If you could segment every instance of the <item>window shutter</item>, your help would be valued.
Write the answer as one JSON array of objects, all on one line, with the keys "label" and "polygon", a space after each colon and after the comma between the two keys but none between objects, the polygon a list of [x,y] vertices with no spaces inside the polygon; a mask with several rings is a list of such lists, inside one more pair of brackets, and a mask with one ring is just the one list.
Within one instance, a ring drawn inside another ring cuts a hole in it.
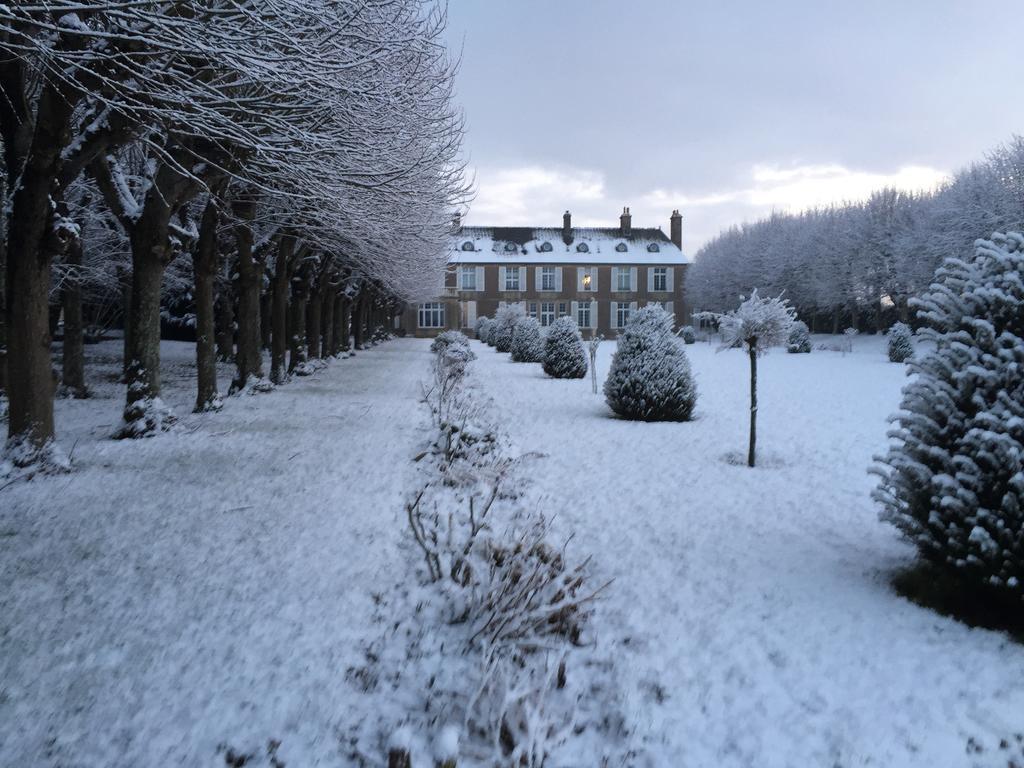
[{"label": "window shutter", "polygon": [[674,302],[670,301],[664,302],[664,307],[667,313],[673,316],[673,327],[674,325]]},{"label": "window shutter", "polygon": [[539,292],[542,290],[542,280],[543,268],[539,266],[534,266],[535,284],[535,290]]},{"label": "window shutter", "polygon": [[580,303],[576,301],[571,301],[571,316],[573,320],[578,322],[579,316],[578,308]]},{"label": "window shutter", "polygon": [[598,326],[598,319],[597,315],[598,309],[598,305],[596,300],[590,300],[590,323],[589,327],[595,330]]},{"label": "window shutter", "polygon": [[589,267],[589,272],[591,276],[591,290],[596,293],[599,289],[599,271],[597,267]]},{"label": "window shutter", "polygon": [[561,293],[562,289],[562,277],[563,269],[560,267],[555,267],[555,290]]},{"label": "window shutter", "polygon": [[581,267],[576,267],[577,279],[577,292],[581,292],[583,289],[583,279],[585,271],[585,268]]},{"label": "window shutter", "polygon": [[666,270],[666,289],[671,292],[674,291],[674,271],[675,271],[673,267],[668,267]]},{"label": "window shutter", "polygon": [[632,317],[636,312],[638,308],[637,302],[631,302],[630,305],[630,316]]},{"label": "window shutter", "polygon": [[526,267],[519,267],[519,291],[526,291]]},{"label": "window shutter", "polygon": [[485,268],[482,266],[475,267],[476,275],[476,291],[485,291]]},{"label": "window shutter", "polygon": [[637,277],[637,273],[638,271],[636,267],[630,267],[630,290],[636,293],[638,284]]},{"label": "window shutter", "polygon": [[618,302],[609,302],[610,320],[609,327],[612,329],[617,329],[618,315]]},{"label": "window shutter", "polygon": [[647,283],[647,292],[650,293],[654,291],[654,267],[646,267]]}]

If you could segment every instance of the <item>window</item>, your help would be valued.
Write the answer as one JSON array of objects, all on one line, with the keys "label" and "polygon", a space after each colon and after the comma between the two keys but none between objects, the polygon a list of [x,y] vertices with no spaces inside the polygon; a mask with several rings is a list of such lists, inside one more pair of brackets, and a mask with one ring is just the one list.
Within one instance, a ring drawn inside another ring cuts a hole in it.
[{"label": "window", "polygon": [[626,252],[628,249],[627,244],[619,242],[621,243],[617,244],[615,250],[618,252]]},{"label": "window", "polygon": [[630,315],[630,304],[627,302],[613,302],[616,322],[616,328],[624,328],[628,323]]},{"label": "window", "polygon": [[520,272],[518,267],[504,267],[505,273],[504,290],[509,291],[519,291],[520,287],[519,276]]},{"label": "window", "polygon": [[653,291],[667,291],[667,267],[655,267],[653,270]]},{"label": "window", "polygon": [[628,267],[616,267],[616,285],[615,290],[620,291],[627,291],[631,290],[631,269]]},{"label": "window", "polygon": [[582,242],[577,245],[577,252],[585,253],[589,252],[589,247],[586,243]]},{"label": "window", "polygon": [[540,247],[540,252],[552,252],[552,246],[550,242],[544,242]]},{"label": "window", "polygon": [[441,328],[445,327],[445,308],[443,303],[438,302],[420,303],[418,313],[418,324],[420,328]]},{"label": "window", "polygon": [[556,290],[556,278],[555,267],[542,267],[541,278],[541,290],[546,291],[552,291]]},{"label": "window", "polygon": [[538,312],[538,306],[536,302],[528,302],[527,305],[527,315],[530,317],[537,318]]},{"label": "window", "polygon": [[593,279],[593,268],[587,268],[582,277],[582,291],[591,291],[596,290]]},{"label": "window", "polygon": [[660,246],[656,243],[650,243],[647,247],[647,251],[652,253],[656,253],[660,251]]},{"label": "window", "polygon": [[564,302],[560,302],[558,305],[558,317],[560,317],[568,315],[568,305]]},{"label": "window", "polygon": [[471,241],[467,241],[462,244],[461,249],[463,251],[474,251],[475,249],[474,245]]},{"label": "window", "polygon": [[555,302],[542,302],[540,312],[540,324],[545,327],[550,325],[554,322],[555,316]]},{"label": "window", "polygon": [[476,277],[476,268],[472,266],[462,266],[460,274],[460,282],[462,290],[477,290]]},{"label": "window", "polygon": [[587,328],[591,327],[591,303],[588,301],[584,302],[579,302],[577,308],[577,325],[581,328]]}]

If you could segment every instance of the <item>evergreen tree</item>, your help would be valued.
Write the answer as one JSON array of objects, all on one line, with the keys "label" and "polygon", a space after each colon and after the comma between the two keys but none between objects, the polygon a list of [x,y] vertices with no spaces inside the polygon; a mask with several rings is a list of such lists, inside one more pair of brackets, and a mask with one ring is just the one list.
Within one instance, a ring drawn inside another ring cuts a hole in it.
[{"label": "evergreen tree", "polygon": [[990,241],[978,241],[973,258],[965,260],[950,258],[938,269],[930,289],[912,304],[926,325],[918,335],[935,345],[910,359],[907,373],[914,376],[905,388],[900,412],[894,417],[893,444],[874,470],[882,479],[874,495],[883,507],[881,518],[894,524],[916,545],[922,557],[976,588],[1024,601],[1024,279],[1024,235],[996,233]]},{"label": "evergreen tree", "polygon": [[902,363],[909,359],[913,354],[914,350],[912,339],[912,332],[909,326],[903,323],[897,322],[889,329],[888,350],[888,354],[890,362]]},{"label": "evergreen tree", "polygon": [[791,326],[788,338],[787,349],[788,353],[811,353],[811,348],[809,330],[806,324],[801,321],[795,321]]},{"label": "evergreen tree", "polygon": [[545,353],[544,340],[541,333],[541,328],[537,320],[531,317],[525,317],[517,322],[514,328],[511,349],[511,359],[515,362],[543,362]]},{"label": "evergreen tree", "polygon": [[525,312],[520,304],[511,304],[500,308],[497,312],[495,318],[495,326],[492,332],[493,336],[493,345],[498,352],[509,352],[511,349],[513,332],[517,323],[525,318]]},{"label": "evergreen tree", "polygon": [[672,331],[673,319],[659,304],[651,304],[634,313],[618,339],[609,374],[604,386],[605,399],[613,412],[627,419],[649,421],[685,421],[690,419],[696,402],[696,389],[683,345]]},{"label": "evergreen tree", "polygon": [[587,354],[577,324],[570,316],[559,317],[549,328],[545,340],[545,351],[543,367],[546,374],[555,378],[584,378],[587,372]]},{"label": "evergreen tree", "polygon": [[477,340],[485,341],[488,330],[488,327],[492,321],[488,316],[480,316],[475,323],[475,332]]}]

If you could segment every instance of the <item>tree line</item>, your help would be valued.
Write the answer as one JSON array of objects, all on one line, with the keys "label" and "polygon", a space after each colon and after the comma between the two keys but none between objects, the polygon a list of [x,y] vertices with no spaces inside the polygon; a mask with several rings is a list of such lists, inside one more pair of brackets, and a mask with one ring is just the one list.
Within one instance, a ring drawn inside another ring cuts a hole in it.
[{"label": "tree line", "polygon": [[982,160],[962,170],[937,189],[926,192],[909,192],[888,188],[877,191],[864,202],[848,203],[795,213],[775,213],[765,219],[732,227],[701,248],[687,276],[688,303],[700,310],[721,312],[734,306],[740,297],[760,288],[762,294],[779,295],[782,291],[813,331],[837,333],[846,328],[883,331],[895,320],[912,321],[907,300],[927,289],[944,258],[968,254],[974,241],[998,231],[1020,231],[1024,226],[1024,137],[1016,136]]},{"label": "tree line", "polygon": [[8,399],[8,448],[19,462],[35,461],[53,445],[56,378],[52,370],[51,339],[59,316],[64,317],[60,385],[72,395],[87,395],[82,348],[89,335],[124,322],[125,436],[149,435],[174,419],[159,398],[161,320],[178,319],[195,329],[198,411],[218,407],[216,359],[235,361],[232,392],[283,381],[310,358],[335,354],[390,319],[404,300],[439,293],[451,212],[468,195],[461,161],[462,119],[452,97],[456,65],[444,46],[445,9],[422,0],[336,0],[266,0],[118,1],[0,3],[0,130],[3,158],[0,275],[4,305],[0,327],[0,385]]}]

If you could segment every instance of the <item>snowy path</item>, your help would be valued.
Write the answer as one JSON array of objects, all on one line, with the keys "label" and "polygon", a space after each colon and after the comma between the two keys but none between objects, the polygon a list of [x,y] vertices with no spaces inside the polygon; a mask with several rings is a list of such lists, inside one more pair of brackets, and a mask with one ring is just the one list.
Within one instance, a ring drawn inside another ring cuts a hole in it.
[{"label": "snowy path", "polygon": [[[373,588],[392,584],[396,542],[405,532],[398,522],[415,431],[423,416],[417,394],[429,357],[426,345],[394,340],[266,395],[230,399],[222,414],[191,416],[190,345],[165,343],[165,393],[183,419],[183,430],[146,441],[107,441],[120,409],[120,387],[101,385],[103,399],[57,404],[65,450],[77,441],[75,474],[19,484],[0,494],[0,760],[3,766],[223,766],[222,742],[240,752],[263,752],[268,739],[283,740],[281,756],[289,767],[346,764],[338,733],[358,702],[344,678],[347,667],[359,663],[360,644],[372,629]],[[106,374],[116,380],[116,345],[109,345]]]},{"label": "snowy path", "polygon": [[[576,531],[575,553],[593,552],[602,574],[616,580],[597,617],[605,649],[619,659],[636,720],[638,746],[644,745],[657,765],[722,766],[1006,766],[1010,757],[1023,761],[1016,734],[1024,733],[1024,649],[998,634],[968,628],[901,600],[889,588],[886,573],[911,559],[912,552],[878,516],[868,494],[874,483],[865,470],[884,443],[885,417],[897,408],[904,367],[887,363],[877,340],[863,339],[854,354],[769,355],[761,364],[759,452],[764,467],[751,470],[725,460],[728,452],[745,458],[747,363],[741,352],[716,354],[708,345],[688,346],[699,387],[698,417],[690,424],[642,424],[614,420],[587,381],[548,380],[537,365],[519,365],[475,342],[477,375],[519,448],[549,454],[536,465],[535,487],[545,509],[557,513],[563,532]],[[605,376],[614,344],[603,344],[598,378]],[[969,739],[984,751],[969,751]]]}]

